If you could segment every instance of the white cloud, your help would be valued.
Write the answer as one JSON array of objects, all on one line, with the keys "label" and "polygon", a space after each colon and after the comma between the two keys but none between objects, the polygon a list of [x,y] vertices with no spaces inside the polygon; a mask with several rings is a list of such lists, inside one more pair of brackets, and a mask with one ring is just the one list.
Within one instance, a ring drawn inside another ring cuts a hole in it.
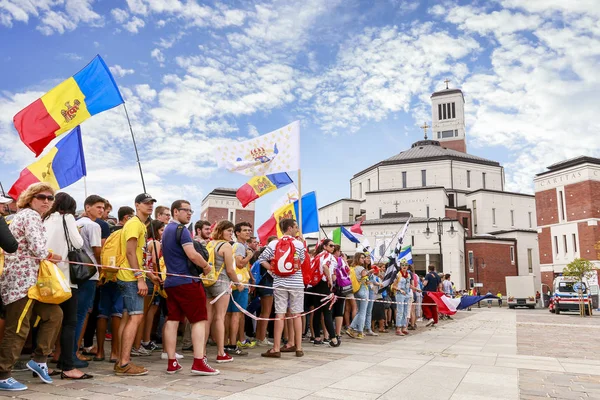
[{"label": "white cloud", "polygon": [[255,125],[249,124],[248,125],[248,136],[254,138],[254,137],[258,137],[260,134],[258,130]]},{"label": "white cloud", "polygon": [[132,33],[138,33],[139,29],[145,26],[145,22],[141,19],[137,17],[134,16],[131,20],[124,24],[123,27],[128,31]]},{"label": "white cloud", "polygon": [[165,58],[163,53],[160,49],[156,48],[151,51],[151,57],[157,60],[161,65],[161,67],[163,62],[164,64]]},{"label": "white cloud", "polygon": [[156,90],[153,89],[147,84],[136,85],[136,91],[138,95],[143,101],[148,102],[149,102],[155,99],[157,94]]},{"label": "white cloud", "polygon": [[111,14],[115,20],[115,21],[119,23],[123,23],[127,20],[129,16],[128,12],[122,9],[116,8],[111,10]]},{"label": "white cloud", "polygon": [[123,77],[127,75],[135,74],[135,70],[132,69],[128,69],[124,68],[117,64],[118,65],[110,66],[109,68],[112,74],[115,75],[119,77]]}]

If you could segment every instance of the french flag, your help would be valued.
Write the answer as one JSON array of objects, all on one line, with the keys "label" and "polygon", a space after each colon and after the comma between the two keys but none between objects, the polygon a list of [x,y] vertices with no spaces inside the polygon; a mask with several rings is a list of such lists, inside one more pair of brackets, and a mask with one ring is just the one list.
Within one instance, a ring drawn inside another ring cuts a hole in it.
[{"label": "french flag", "polygon": [[[480,301],[487,299],[499,299],[495,295],[491,294],[480,296],[463,296],[459,298],[451,298],[447,296],[442,292],[427,292],[427,296],[436,303],[439,312],[443,314],[450,315],[456,314],[457,310],[467,309]],[[423,302],[426,302],[424,297]]]}]

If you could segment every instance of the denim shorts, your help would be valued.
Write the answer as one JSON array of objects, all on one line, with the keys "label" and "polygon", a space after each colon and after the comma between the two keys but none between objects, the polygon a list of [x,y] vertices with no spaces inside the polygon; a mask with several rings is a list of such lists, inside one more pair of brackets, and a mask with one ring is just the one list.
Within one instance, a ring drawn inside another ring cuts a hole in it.
[{"label": "denim shorts", "polygon": [[98,309],[98,318],[122,317],[123,307],[123,297],[116,282],[109,281],[100,287],[100,295]]},{"label": "denim shorts", "polygon": [[123,312],[127,311],[126,312],[130,315],[140,315],[144,313],[144,297],[138,295],[138,282],[136,281],[129,282],[125,281],[117,280],[117,284],[120,290],[123,297]]},{"label": "denim shorts", "polygon": [[228,306],[227,312],[230,313],[241,312],[239,308],[233,303],[234,299],[244,310],[248,310],[249,296],[249,292],[248,288],[246,288],[240,292],[239,290],[232,290],[232,297]]}]

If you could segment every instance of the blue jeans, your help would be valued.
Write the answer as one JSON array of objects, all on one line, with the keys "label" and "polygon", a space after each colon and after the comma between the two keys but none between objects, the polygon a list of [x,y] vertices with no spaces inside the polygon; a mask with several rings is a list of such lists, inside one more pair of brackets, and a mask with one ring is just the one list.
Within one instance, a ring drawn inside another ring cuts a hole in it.
[{"label": "blue jeans", "polygon": [[407,327],[407,320],[409,316],[409,295],[404,295],[397,291],[396,296],[396,302],[401,304],[397,304],[396,323],[396,327]]},{"label": "blue jeans", "polygon": [[368,302],[361,300],[362,299],[368,299],[368,290],[362,284],[360,290],[354,294],[356,300],[358,311],[350,326],[354,330],[361,333],[363,332],[365,323]]},{"label": "blue jeans", "polygon": [[123,298],[116,282],[109,281],[100,287],[100,296],[98,308],[98,318],[103,318],[107,319],[113,317],[122,317],[123,307]]},{"label": "blue jeans", "polygon": [[93,307],[97,284],[98,280],[88,280],[88,281],[78,284],[77,307],[77,321],[75,329],[74,338],[75,343],[74,348],[74,353],[75,355],[78,349],[77,343],[82,331],[84,322],[87,315],[92,308]]},{"label": "blue jeans", "polygon": [[117,284],[121,293],[123,297],[123,312],[127,311],[128,315],[140,315],[144,313],[144,298],[138,294],[138,281],[125,281],[117,280]]},{"label": "blue jeans", "polygon": [[[367,301],[367,308],[366,312],[365,323],[366,331],[368,332],[372,331],[371,325],[372,319],[372,312],[374,303],[373,301],[369,301],[368,303]],[[375,298],[375,293],[373,290],[369,290],[368,295],[369,300],[374,300]]]}]

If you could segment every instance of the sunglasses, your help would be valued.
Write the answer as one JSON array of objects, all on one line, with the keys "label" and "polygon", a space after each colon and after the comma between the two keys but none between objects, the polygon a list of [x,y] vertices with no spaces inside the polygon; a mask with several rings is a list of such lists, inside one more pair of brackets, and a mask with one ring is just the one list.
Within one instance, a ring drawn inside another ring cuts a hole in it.
[{"label": "sunglasses", "polygon": [[179,208],[178,210],[181,212],[186,212],[190,214],[192,214],[195,212],[191,209],[185,208]]},{"label": "sunglasses", "polygon": [[37,194],[32,197],[41,201],[45,201],[46,200],[50,201],[54,201],[55,197],[52,195]]},{"label": "sunglasses", "polygon": [[335,247],[335,245],[333,244],[329,244],[325,247]]}]

